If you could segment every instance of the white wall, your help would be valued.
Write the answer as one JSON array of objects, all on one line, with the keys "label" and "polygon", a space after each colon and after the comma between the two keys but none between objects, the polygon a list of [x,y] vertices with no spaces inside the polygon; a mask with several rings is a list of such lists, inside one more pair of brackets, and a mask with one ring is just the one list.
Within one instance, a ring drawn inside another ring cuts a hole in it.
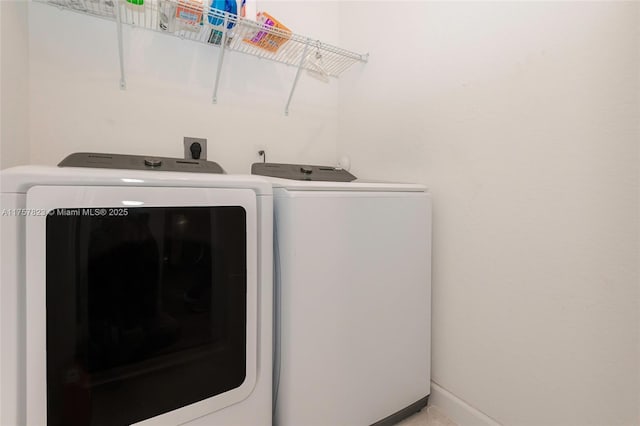
[{"label": "white wall", "polygon": [[371,51],[370,64],[341,80],[338,151],[351,157],[354,173],[360,177],[422,182],[431,187],[434,197],[433,378],[442,388],[504,425],[639,425],[639,390],[639,177],[640,51],[638,2],[605,2],[344,2],[341,6],[341,43],[348,48]]},{"label": "white wall", "polygon": [[[290,118],[282,113],[295,70],[236,54],[228,55],[216,106],[210,103],[218,49],[127,28],[125,38],[128,89],[120,92],[114,25],[39,4],[30,4],[29,33],[30,90],[20,89],[28,95],[31,162],[53,165],[70,152],[87,150],[180,156],[183,135],[209,137],[209,155],[231,172],[247,172],[258,148],[267,147],[269,161],[333,163],[337,154],[351,155],[354,172],[361,177],[423,182],[432,188],[434,202],[433,379],[448,392],[505,425],[638,425],[640,335],[638,258],[639,220],[640,14],[638,3],[540,3],[308,2],[272,2],[263,6],[297,31],[358,51],[371,51],[370,63],[356,68],[329,86],[304,77],[294,98]],[[25,148],[5,140],[5,88],[2,84],[2,151]],[[2,5],[3,82],[7,25]]]},{"label": "white wall", "polygon": [[[326,84],[303,76],[294,96],[288,117],[284,117],[284,107],[293,83],[295,68],[231,52],[226,55],[216,105],[211,103],[218,53],[217,48],[147,31],[125,27],[124,37],[127,91],[119,90],[119,68],[115,24],[33,2],[30,7],[29,26],[31,156],[32,163],[55,164],[70,152],[87,151],[176,156],[183,156],[182,137],[187,136],[208,137],[208,159],[219,162],[229,173],[248,173],[252,162],[258,161],[257,150],[267,148],[267,161],[336,163],[338,83]],[[260,8],[271,13],[292,29],[331,43],[338,43],[338,4],[300,1],[260,1]]]},{"label": "white wall", "polygon": [[28,91],[28,30],[27,7],[26,1],[8,0],[1,0],[0,5],[0,169],[29,162]]}]

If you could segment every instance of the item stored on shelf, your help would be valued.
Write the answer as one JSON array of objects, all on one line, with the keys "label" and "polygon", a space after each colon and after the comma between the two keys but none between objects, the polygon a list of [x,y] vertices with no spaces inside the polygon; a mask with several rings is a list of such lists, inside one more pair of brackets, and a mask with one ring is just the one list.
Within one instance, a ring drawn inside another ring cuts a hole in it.
[{"label": "item stored on shelf", "polygon": [[[33,0],[34,2],[46,4],[63,9],[81,12],[91,17],[100,17],[115,24],[120,70],[120,88],[126,91],[125,40],[123,28],[128,25],[145,30],[161,31],[165,34],[200,43],[216,42],[216,34],[210,39],[212,29],[222,32],[219,42],[220,51],[217,60],[212,98],[214,104],[218,102],[218,89],[226,51],[272,60],[278,63],[298,67],[285,107],[285,114],[288,115],[289,107],[299,79],[303,71],[310,70],[311,75],[324,81],[329,77],[338,77],[356,63],[367,63],[369,54],[360,54],[327,44],[303,35],[294,33],[265,12],[260,13],[260,22],[252,21],[249,7],[253,0],[245,0],[245,18],[233,16],[223,11],[219,11],[223,19],[233,19],[236,24],[231,31],[221,25],[217,27],[208,22],[210,0],[203,4],[201,0],[146,0],[143,4],[131,5],[124,0]],[[237,11],[241,14],[242,0],[238,0]],[[138,36],[139,30],[131,32],[131,37]]]},{"label": "item stored on shelf", "polygon": [[307,73],[311,76],[325,83],[329,83],[329,75],[325,68],[322,54],[320,52],[319,48],[314,52],[310,53],[307,57],[305,64],[307,69]]},{"label": "item stored on shelf", "polygon": [[255,21],[257,13],[256,0],[241,0],[240,15],[243,18]]},{"label": "item stored on shelf", "polygon": [[116,0],[99,0],[99,3],[101,8],[103,12],[109,16],[114,16],[115,14]]},{"label": "item stored on shelf", "polygon": [[258,30],[252,33],[249,38],[245,38],[243,41],[273,53],[277,52],[278,49],[291,38],[291,32],[288,28],[266,12],[258,12],[257,17],[257,22],[266,30]]},{"label": "item stored on shelf", "polygon": [[126,0],[126,5],[132,7],[137,10],[138,7],[142,7],[144,4],[144,0]]},{"label": "item stored on shelf", "polygon": [[175,16],[177,21],[181,24],[181,29],[194,30],[199,30],[199,26],[202,22],[203,10],[203,2],[200,0],[181,0],[177,3]]},{"label": "item stored on shelf", "polygon": [[158,25],[161,30],[171,32],[175,31],[176,10],[177,6],[176,2],[172,0],[160,0],[159,4],[158,13]]},{"label": "item stored on shelf", "polygon": [[[235,26],[237,21],[237,4],[236,0],[211,0],[211,4],[208,15],[209,23],[214,26],[222,26],[226,18],[227,24],[226,28],[229,30]],[[223,35],[222,31],[213,28],[209,37],[208,42],[212,44],[220,45]]]},{"label": "item stored on shelf", "polygon": [[[237,19],[237,4],[236,0],[211,0],[208,18],[210,25],[219,26],[223,24],[225,16],[228,14],[228,20],[227,29],[231,29],[235,26]],[[225,14],[220,12],[227,12]]]}]

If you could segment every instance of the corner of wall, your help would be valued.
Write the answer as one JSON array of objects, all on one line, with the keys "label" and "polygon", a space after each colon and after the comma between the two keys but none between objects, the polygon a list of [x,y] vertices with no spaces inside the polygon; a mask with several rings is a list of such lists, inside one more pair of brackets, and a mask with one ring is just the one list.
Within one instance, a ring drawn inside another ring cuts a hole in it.
[{"label": "corner of wall", "polygon": [[498,422],[470,405],[466,402],[432,381],[431,384],[431,392],[429,400],[429,405],[438,407],[448,418],[458,425],[463,426],[502,426]]},{"label": "corner of wall", "polygon": [[29,163],[29,109],[28,105],[29,93],[28,11],[29,1],[0,1],[0,135],[0,169]]}]

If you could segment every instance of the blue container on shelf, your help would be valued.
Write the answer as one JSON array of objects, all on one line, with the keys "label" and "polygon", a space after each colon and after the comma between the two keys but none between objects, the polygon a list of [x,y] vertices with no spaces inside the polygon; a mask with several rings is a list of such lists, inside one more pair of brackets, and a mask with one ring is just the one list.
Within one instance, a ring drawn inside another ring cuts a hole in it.
[{"label": "blue container on shelf", "polygon": [[[235,26],[237,19],[237,5],[236,0],[212,0],[211,3],[208,18],[210,25],[219,26],[224,23],[224,19],[223,15],[220,11],[225,12],[229,14],[227,26],[228,31]],[[223,34],[220,30],[212,29],[208,42],[217,45],[221,45]],[[232,17],[231,15],[236,15]]]},{"label": "blue container on shelf", "polygon": [[216,26],[222,25],[224,21],[223,17],[220,16],[223,15],[213,11],[216,10],[226,12],[231,15],[235,15],[234,18],[229,20],[227,25],[227,29],[230,29],[234,27],[237,19],[237,4],[236,0],[212,0],[211,3],[208,18],[210,24]]}]

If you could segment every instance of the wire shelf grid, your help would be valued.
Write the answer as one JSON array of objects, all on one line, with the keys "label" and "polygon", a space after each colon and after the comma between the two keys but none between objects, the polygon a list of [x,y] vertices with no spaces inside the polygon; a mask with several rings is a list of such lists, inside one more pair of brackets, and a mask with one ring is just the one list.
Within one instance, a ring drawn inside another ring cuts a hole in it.
[{"label": "wire shelf grid", "polygon": [[191,0],[35,0],[40,2],[92,16],[115,21],[119,18],[122,24],[175,36],[183,39],[224,48],[233,51],[297,67],[330,77],[338,77],[357,62],[367,62],[368,55],[360,54],[285,30],[265,25],[215,8],[203,7],[202,3]]}]

